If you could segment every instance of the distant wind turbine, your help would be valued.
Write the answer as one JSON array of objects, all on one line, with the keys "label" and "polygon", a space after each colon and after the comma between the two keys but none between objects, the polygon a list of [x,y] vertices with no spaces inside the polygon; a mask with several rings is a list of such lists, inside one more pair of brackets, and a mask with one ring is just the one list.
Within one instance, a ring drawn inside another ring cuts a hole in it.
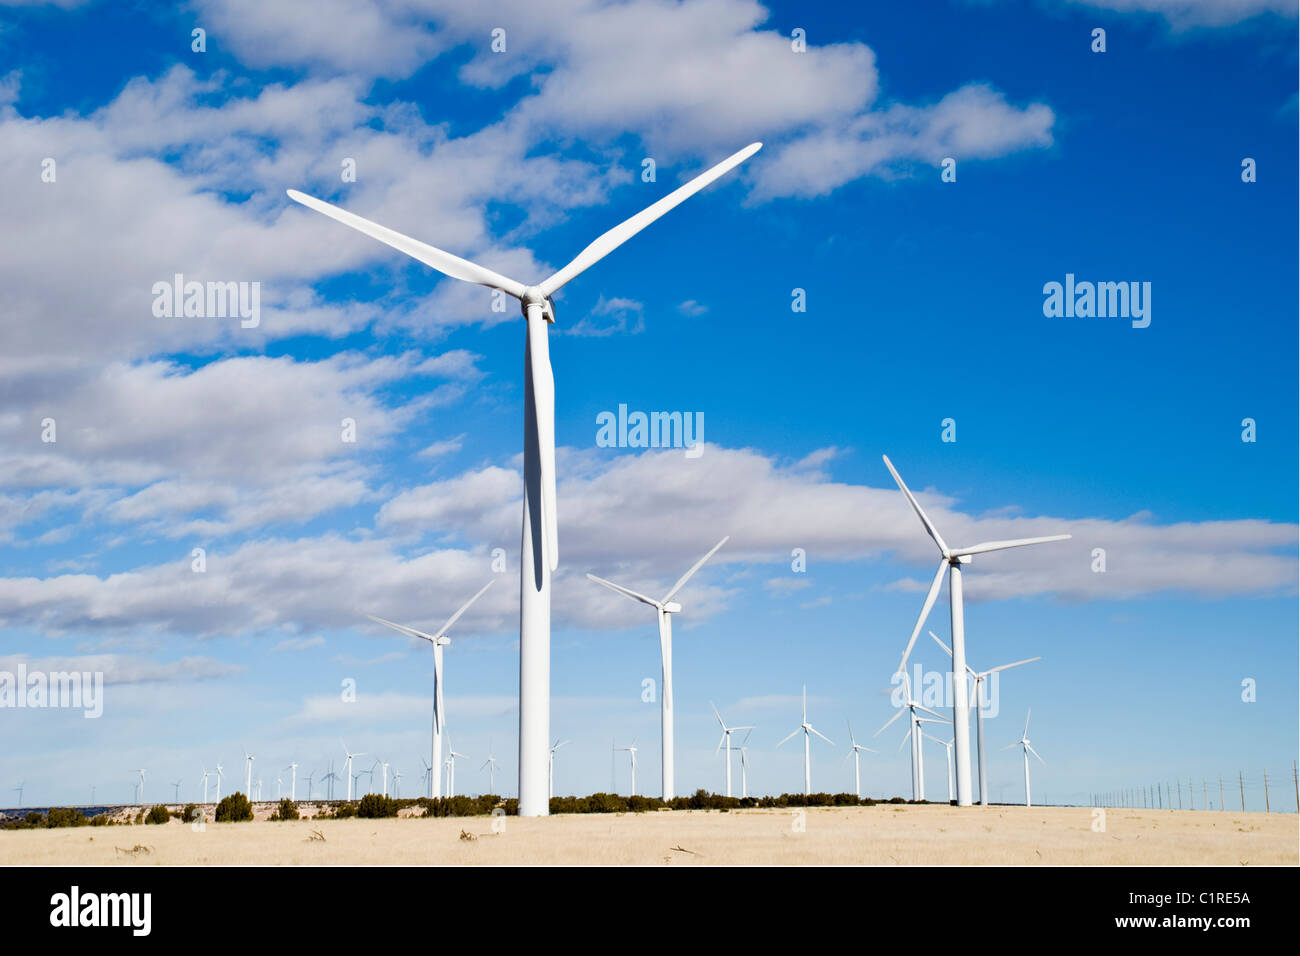
[{"label": "distant wind turbine", "polygon": [[[442,744],[445,726],[443,648],[450,643],[447,633],[476,600],[495,582],[493,578],[459,608],[436,633],[430,634],[371,615],[370,619],[409,636],[426,640],[432,645],[434,661],[434,693],[432,727],[431,761],[434,767],[439,766],[442,758]],[[435,798],[441,796],[439,782],[436,775],[430,775],[431,789],[428,796]]]},{"label": "distant wind turbine", "polygon": [[588,573],[587,577],[594,582],[656,609],[661,649],[661,760],[662,796],[665,801],[673,799],[675,794],[674,761],[672,641],[671,614],[682,611],[681,605],[671,600],[696,572],[730,539],[728,535],[720,541],[685,573],[661,600],[657,600]]},{"label": "distant wind turbine", "polygon": [[805,795],[809,795],[811,791],[811,776],[810,737],[814,734],[833,746],[833,742],[818,731],[808,722],[806,700],[806,684],[803,689],[802,720],[800,727],[778,743],[779,747],[802,731],[804,738],[804,771]]},{"label": "distant wind turbine", "polygon": [[1001,749],[1011,749],[1017,746],[1021,746],[1023,750],[1025,786],[1025,807],[1032,807],[1031,798],[1029,763],[1028,757],[1031,753],[1045,766],[1045,762],[1032,746],[1027,735],[1030,715],[1031,711],[1027,711],[1026,721],[1022,737],[1017,741]]},{"label": "distant wind turbine", "polygon": [[21,782],[17,787],[13,788],[18,795],[18,806],[20,809],[23,805],[23,794],[25,786],[25,782]]},{"label": "distant wind turbine", "polygon": [[732,791],[731,735],[741,730],[752,731],[755,725],[747,725],[728,727],[723,720],[715,705],[710,700],[710,705],[722,730],[722,735],[715,751],[715,755],[725,747],[726,755],[726,797],[732,797]]},{"label": "distant wind turbine", "polygon": [[909,716],[909,729],[902,742],[911,741],[912,785],[912,800],[917,801],[925,799],[924,774],[924,764],[921,753],[919,733],[920,723],[927,719],[920,716],[921,713],[928,714],[941,723],[944,719],[937,713],[925,707],[913,697],[908,675],[903,670],[902,679],[905,697],[904,706],[896,710],[895,714],[873,735],[877,737],[906,712]]},{"label": "distant wind turbine", "polygon": [[[350,802],[353,798],[353,786],[354,778],[352,774],[353,761],[355,757],[364,756],[365,752],[359,753],[353,753],[348,750],[344,742],[339,740],[345,752],[346,761],[345,776],[348,782],[347,798]],[[357,774],[358,778],[361,775]]]},{"label": "distant wind turbine", "polygon": [[550,622],[551,574],[558,568],[554,407],[555,385],[549,354],[548,325],[555,322],[554,293],[653,222],[757,152],[762,143],[752,143],[596,239],[563,268],[536,285],[527,285],[295,190],[288,190],[289,198],[384,243],[450,277],[492,288],[520,300],[526,323],[524,386],[525,390],[524,491],[521,540],[519,806],[520,816],[540,816],[549,813],[545,779],[550,705]]},{"label": "distant wind turbine", "polygon": [[[988,806],[985,749],[983,726],[984,716],[982,702],[985,695],[984,685],[989,675],[1025,664],[1042,660],[1040,656],[996,667],[982,672],[976,672],[967,664],[967,672],[974,678],[974,685],[971,706],[976,709],[977,737],[977,753],[979,796],[981,805]],[[930,636],[951,658],[951,650],[930,630]]]},{"label": "distant wind turbine", "polygon": [[299,765],[295,763],[292,763],[284,768],[291,771],[291,793],[290,800],[296,802],[296,772]]},{"label": "distant wind turbine", "polygon": [[636,796],[637,746],[634,738],[633,744],[628,747],[620,748],[615,748],[619,752],[628,752],[630,756],[631,780],[630,796]]},{"label": "distant wind turbine", "polygon": [[490,744],[489,751],[489,756],[480,769],[488,769],[490,778],[489,789],[490,794],[496,794],[495,783],[495,768],[498,761],[492,753],[492,749]]},{"label": "distant wind turbine", "polygon": [[970,563],[977,554],[1069,539],[1069,534],[1029,538],[993,541],[960,548],[950,548],[907,487],[887,456],[882,456],[889,471],[940,552],[939,566],[898,668],[903,671],[911,650],[938,595],[945,569],[948,570],[952,643],[953,728],[955,745],[957,800],[959,806],[971,806],[968,686],[967,682],[961,566]]},{"label": "distant wind turbine", "polygon": [[553,782],[554,776],[554,764],[556,751],[570,742],[566,740],[562,741],[557,740],[551,747],[549,752],[548,767],[548,791],[549,797],[554,798],[554,786]]},{"label": "distant wind turbine", "polygon": [[454,750],[451,746],[450,741],[448,741],[448,755],[446,759],[447,773],[447,795],[449,798],[454,797],[455,793],[454,781],[455,775],[455,760],[460,759],[468,759],[465,755]]},{"label": "distant wind turbine", "polygon": [[860,752],[877,752],[870,748],[857,744],[852,731],[851,722],[846,721],[849,733],[851,744],[851,749],[849,753],[845,755],[845,761],[852,757],[854,761],[855,771],[855,795],[861,800],[860,761]]},{"label": "distant wind turbine", "polygon": [[244,755],[246,762],[246,788],[245,792],[249,799],[253,800],[251,771],[255,757],[244,749]]}]

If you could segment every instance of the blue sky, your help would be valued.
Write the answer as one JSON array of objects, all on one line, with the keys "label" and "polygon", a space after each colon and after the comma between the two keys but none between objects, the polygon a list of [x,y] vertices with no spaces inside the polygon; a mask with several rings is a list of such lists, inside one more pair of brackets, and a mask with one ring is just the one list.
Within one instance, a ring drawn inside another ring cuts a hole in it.
[{"label": "blue sky", "polygon": [[[1036,798],[1072,802],[1109,787],[1248,774],[1247,802],[1263,804],[1262,771],[1284,782],[1296,753],[1296,21],[1280,2],[922,3],[895,9],[714,0],[556,3],[546,17],[522,3],[309,4],[203,0],[172,14],[100,3],[0,3],[0,205],[12,227],[0,242],[0,284],[6,289],[0,457],[0,669],[98,669],[108,682],[104,715],[9,709],[0,782],[34,804],[128,798],[134,767],[150,769],[150,795],[197,796],[198,773],[253,750],[269,796],[279,767],[342,765],[340,741],[396,764],[413,794],[428,749],[431,655],[364,623],[366,613],[434,627],[492,576],[491,551],[503,548],[509,569],[455,631],[447,659],[449,736],[471,758],[457,789],[484,789],[489,749],[504,763],[497,789],[514,793],[522,328],[516,306],[494,314],[488,292],[451,282],[286,200],[295,187],[528,282],[550,274],[597,235],[751,140],[765,150],[565,287],[550,342],[556,376],[561,567],[555,584],[552,735],[573,740],[556,764],[562,793],[611,787],[610,740],[640,747],[639,789],[658,792],[658,704],[642,701],[642,681],[659,675],[653,616],[584,580],[589,571],[654,594],[726,533],[732,540],[684,592],[674,642],[679,790],[723,787],[710,699],[731,722],[753,724],[750,792],[795,791],[802,781],[798,747],[773,748],[798,722],[800,684],[808,682],[811,720],[837,744],[814,749],[814,788],[850,789],[845,722],[881,753],[863,760],[864,790],[894,796],[909,785],[895,730],[867,740],[891,714],[887,688],[934,568],[933,549],[880,461],[888,453],[951,542],[1068,531],[1070,543],[980,558],[966,576],[968,657],[979,668],[1041,654],[1044,661],[1006,675],[990,731],[992,796],[1022,798],[1019,756],[1005,752],[1032,706]],[[261,282],[261,322],[153,317],[151,286],[179,272],[198,280]],[[619,408],[702,413],[705,454],[596,447],[596,415]],[[1045,318],[1042,287],[1065,278],[1152,283],[1152,321]],[[928,793],[944,797],[942,748],[927,754]],[[937,672],[943,654],[927,637],[912,659]],[[947,640],[946,593],[928,624]],[[357,420],[358,442],[340,442],[342,418]],[[506,29],[506,53],[488,50],[494,27]],[[957,159],[957,182],[940,181],[943,158]],[[190,51],[194,26],[207,30],[207,52]],[[207,572],[190,571],[194,547],[207,550]],[[1257,161],[1258,182],[1241,182],[1244,157]],[[57,443],[40,441],[44,418],[57,421]],[[807,573],[791,571],[792,549],[807,551]],[[1095,27],[1107,30],[1107,52],[1090,51]],[[1093,548],[1106,549],[1107,572],[1091,571]],[[1242,442],[1242,419],[1255,419],[1259,440]]]}]

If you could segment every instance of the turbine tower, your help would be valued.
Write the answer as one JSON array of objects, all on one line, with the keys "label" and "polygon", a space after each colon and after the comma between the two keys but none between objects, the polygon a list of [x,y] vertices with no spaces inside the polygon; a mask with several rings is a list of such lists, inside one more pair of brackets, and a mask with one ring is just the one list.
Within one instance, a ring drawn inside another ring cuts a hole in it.
[{"label": "turbine tower", "polygon": [[488,769],[490,778],[489,789],[488,793],[496,795],[495,784],[495,770],[498,762],[494,755],[491,754],[491,746],[489,756],[480,769]]},{"label": "turbine tower", "polygon": [[726,751],[726,796],[731,798],[732,794],[731,736],[731,735],[741,730],[752,731],[754,725],[747,725],[732,727],[728,727],[721,717],[715,705],[710,700],[710,705],[722,729],[722,734],[718,746],[715,750],[715,755],[725,747]]},{"label": "turbine tower", "polygon": [[671,600],[694,574],[730,539],[728,535],[720,541],[681,577],[663,598],[658,601],[589,573],[587,577],[593,581],[632,599],[654,607],[657,614],[661,651],[661,762],[662,796],[665,802],[675,797],[672,665],[672,641],[671,614],[681,611],[681,605]]},{"label": "turbine tower", "polygon": [[[1040,656],[997,667],[977,673],[967,664],[967,671],[973,678],[974,684],[971,707],[976,709],[977,751],[978,777],[980,805],[988,806],[985,749],[983,727],[983,709],[984,683],[989,675],[1025,664],[1041,660]],[[951,658],[951,650],[931,630],[930,635]]]},{"label": "turbine tower", "polygon": [[215,777],[216,775],[216,801],[219,803],[221,799],[221,795],[220,790],[224,772],[222,765],[218,762],[216,765]]},{"label": "turbine tower", "polygon": [[244,754],[246,762],[246,789],[245,793],[251,801],[253,798],[252,790],[251,771],[255,756],[244,750]]},{"label": "turbine tower", "polygon": [[739,760],[741,775],[741,788],[742,790],[741,799],[747,799],[747,742],[749,737],[749,733],[747,733],[739,748]]},{"label": "turbine tower", "polygon": [[867,752],[877,753],[870,748],[857,744],[852,731],[851,722],[846,721],[849,733],[851,744],[851,749],[849,753],[845,755],[845,762],[850,756],[854,759],[855,773],[855,795],[861,800],[860,763],[860,753],[864,751]]},{"label": "turbine tower", "polygon": [[[475,601],[495,582],[493,578],[457,610],[435,634],[429,634],[373,616],[369,619],[412,637],[423,639],[431,643],[434,657],[434,691],[431,756],[432,766],[440,766],[442,755],[442,744],[445,727],[443,648],[451,642],[446,634]],[[430,775],[431,787],[429,794],[431,798],[441,797],[441,786],[437,774]]]},{"label": "turbine tower", "polygon": [[467,759],[465,755],[454,750],[448,740],[448,755],[446,759],[447,773],[448,778],[447,782],[448,798],[454,797],[455,793],[454,783],[455,765],[455,759]]},{"label": "turbine tower", "polygon": [[1021,739],[1001,749],[1008,750],[1020,745],[1023,749],[1025,788],[1025,807],[1032,807],[1031,798],[1029,763],[1028,757],[1031,753],[1045,765],[1045,761],[1033,748],[1027,735],[1030,715],[1031,711],[1027,711],[1026,722]]},{"label": "turbine tower", "polygon": [[960,548],[950,548],[907,487],[887,456],[882,457],[891,474],[941,553],[938,568],[898,669],[905,669],[908,656],[937,597],[945,569],[949,572],[949,586],[952,645],[953,725],[956,766],[957,802],[959,806],[971,806],[969,735],[969,718],[961,566],[970,563],[976,554],[1068,539],[1069,534],[987,542]]},{"label": "turbine tower", "polygon": [[762,143],[753,143],[686,183],[652,205],[597,238],[564,267],[537,285],[527,285],[294,190],[288,190],[289,198],[384,243],[450,277],[492,288],[520,300],[525,321],[524,493],[521,544],[519,798],[520,816],[540,816],[549,813],[546,785],[550,700],[550,603],[551,575],[558,566],[554,416],[555,384],[549,356],[548,325],[555,323],[554,293],[647,226],[757,152]]},{"label": "turbine tower", "polygon": [[291,794],[290,799],[296,803],[296,771],[299,765],[292,763],[284,768],[282,769],[289,769],[291,772]]},{"label": "turbine tower", "polygon": [[778,743],[777,748],[801,732],[804,736],[804,768],[805,796],[809,795],[811,791],[810,756],[810,735],[814,734],[829,743],[834,744],[831,740],[812,727],[807,718],[806,695],[806,684],[803,688],[803,706],[802,711],[803,717],[800,727]]},{"label": "turbine tower", "polygon": [[921,736],[926,739],[929,739],[945,747],[947,772],[948,794],[948,802],[952,804],[954,795],[953,762],[953,739],[945,741],[928,733],[922,732]]}]

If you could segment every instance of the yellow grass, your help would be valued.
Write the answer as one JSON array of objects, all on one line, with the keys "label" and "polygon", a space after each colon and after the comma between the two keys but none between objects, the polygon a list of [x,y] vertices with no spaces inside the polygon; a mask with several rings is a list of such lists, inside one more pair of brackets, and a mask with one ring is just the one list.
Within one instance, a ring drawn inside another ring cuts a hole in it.
[{"label": "yellow grass", "polygon": [[[294,821],[207,825],[201,833],[176,820],[168,825],[0,831],[0,865],[440,864],[624,864],[639,865],[832,864],[1273,865],[1298,863],[1296,815],[1224,812],[1108,810],[1105,832],[1093,832],[1092,809],[920,806],[879,805],[861,808],[815,808],[806,810],[799,833],[797,811],[755,810],[730,812],[688,811],[558,816],[544,819],[472,818]],[[149,850],[130,852],[138,843]]]}]

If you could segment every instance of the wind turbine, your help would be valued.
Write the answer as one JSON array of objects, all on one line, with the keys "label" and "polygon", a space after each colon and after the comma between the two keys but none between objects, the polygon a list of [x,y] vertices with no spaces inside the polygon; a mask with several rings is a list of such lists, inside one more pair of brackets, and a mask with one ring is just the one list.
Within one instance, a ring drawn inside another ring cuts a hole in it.
[{"label": "wind turbine", "polygon": [[715,750],[715,754],[723,749],[724,745],[726,750],[726,796],[731,798],[732,790],[731,739],[731,735],[741,730],[752,731],[754,725],[748,725],[732,727],[728,727],[721,717],[715,705],[710,700],[710,705],[722,729],[722,734],[718,746]]},{"label": "wind turbine", "polygon": [[1025,785],[1025,807],[1031,807],[1031,798],[1029,764],[1028,756],[1031,752],[1045,766],[1045,762],[1033,748],[1027,735],[1030,715],[1031,711],[1027,711],[1025,727],[1019,740],[1001,749],[1011,749],[1017,746],[1021,746],[1023,750]]},{"label": "wind turbine", "polygon": [[296,771],[298,767],[297,763],[292,763],[281,769],[287,769],[291,770],[291,794],[290,799],[296,803]]},{"label": "wind turbine", "polygon": [[333,769],[332,760],[328,770],[322,777],[322,782],[327,783],[327,799],[331,801],[334,799],[333,796],[334,783],[339,779]]},{"label": "wind turbine", "polygon": [[747,799],[747,741],[749,737],[749,733],[747,733],[739,748],[739,759],[741,774],[741,788],[742,790],[741,799]]},{"label": "wind turbine", "polygon": [[448,798],[454,797],[455,793],[454,783],[455,765],[455,759],[467,759],[466,755],[458,752],[453,749],[448,740],[448,756],[446,760],[447,770],[448,774],[447,793]]},{"label": "wind turbine", "polygon": [[219,803],[221,799],[220,789],[224,771],[219,761],[216,765],[216,769],[215,773],[216,777],[216,801]]},{"label": "wind turbine", "polygon": [[450,277],[483,285],[519,299],[526,321],[524,479],[521,550],[519,812],[522,817],[548,814],[545,780],[549,720],[551,575],[558,566],[554,416],[555,384],[549,356],[548,325],[555,323],[554,293],[654,221],[761,149],[761,143],[752,143],[591,242],[571,262],[537,285],[527,285],[294,190],[287,190],[290,198],[384,243]]},{"label": "wind turbine", "polygon": [[244,750],[244,755],[246,762],[246,788],[245,792],[250,800],[253,798],[251,772],[253,763],[255,756]]},{"label": "wind turbine", "polygon": [[179,803],[179,788],[182,781],[178,780],[173,783],[174,791],[174,802]]},{"label": "wind turbine", "polygon": [[903,687],[906,698],[904,707],[897,709],[895,713],[873,736],[878,736],[894,722],[906,712],[909,716],[909,729],[902,742],[911,740],[912,790],[914,801],[924,800],[924,765],[920,749],[919,731],[920,723],[926,719],[919,716],[918,711],[930,715],[942,723],[943,718],[937,713],[925,707],[913,697],[908,676],[905,671],[902,671]]},{"label": "wind turbine", "polygon": [[907,658],[937,597],[945,569],[949,572],[949,584],[952,648],[953,723],[956,763],[957,802],[959,806],[971,806],[969,735],[969,711],[967,693],[966,664],[961,566],[970,563],[976,554],[1069,539],[1069,534],[1030,538],[993,541],[960,548],[949,548],[889,460],[888,456],[882,456],[886,466],[939,550],[941,555],[937,571],[899,666],[900,672],[906,666]]},{"label": "wind turbine", "polygon": [[615,748],[619,752],[629,752],[630,756],[631,778],[631,783],[630,796],[636,796],[637,747],[636,748],[635,738],[631,746],[623,748]]},{"label": "wind turbine", "polygon": [[313,790],[313,780],[315,773],[313,771],[305,775],[305,779],[308,787],[308,794],[307,799],[309,802],[312,798]]},{"label": "wind turbine", "polygon": [[800,727],[778,743],[778,747],[794,737],[802,731],[804,738],[804,761],[805,793],[807,797],[811,792],[810,747],[810,735],[814,734],[829,743],[834,744],[831,740],[812,727],[807,718],[806,697],[806,684],[803,688],[803,706],[802,711],[803,717]]},{"label": "wind turbine", "polygon": [[681,605],[671,600],[694,574],[730,539],[726,536],[688,570],[661,600],[656,600],[591,574],[586,574],[589,579],[634,600],[656,608],[661,649],[661,775],[664,801],[672,800],[675,795],[672,666],[672,641],[671,614],[681,611]]},{"label": "wind turbine", "polygon": [[[430,642],[433,648],[434,662],[434,692],[431,757],[433,767],[439,766],[442,756],[442,742],[445,725],[445,715],[443,699],[443,648],[451,642],[446,634],[475,601],[495,582],[493,578],[457,610],[435,634],[430,634],[368,614],[369,619],[412,637],[419,638]],[[441,796],[441,786],[434,775],[430,796],[434,798]]]},{"label": "wind turbine", "polygon": [[561,741],[557,740],[552,746],[549,751],[548,770],[548,794],[552,799],[554,795],[553,778],[554,768],[555,754],[562,746],[567,745],[570,741]]},{"label": "wind turbine", "polygon": [[953,764],[953,738],[946,741],[922,731],[921,736],[931,740],[945,747],[947,763],[948,802],[952,804],[954,793]]},{"label": "wind turbine", "polygon": [[[967,672],[974,678],[974,688],[971,704],[976,709],[978,774],[980,805],[988,806],[985,750],[983,728],[983,709],[982,702],[984,690],[984,682],[989,675],[1025,664],[1041,660],[1041,656],[1003,665],[980,672],[976,672],[967,664]],[[951,656],[951,650],[930,630],[930,636]]]},{"label": "wind turbine", "polygon": [[352,766],[354,757],[364,756],[364,753],[353,753],[347,750],[345,742],[339,740],[346,754],[346,763],[345,776],[348,782],[347,798],[350,802],[353,798],[353,786]]},{"label": "wind turbine", "polygon": [[143,790],[146,773],[145,769],[138,770],[139,776],[137,804],[143,805]]},{"label": "wind turbine", "polygon": [[434,778],[436,775],[432,766],[425,759],[421,758],[425,768],[424,774],[426,778],[426,792],[432,796],[434,785]]},{"label": "wind turbine", "polygon": [[387,791],[388,771],[389,763],[377,759],[370,770],[372,783],[373,781],[373,770],[375,766],[380,766],[382,770],[381,779],[382,782],[381,791],[382,796],[387,796]]},{"label": "wind turbine", "polygon": [[208,780],[210,776],[215,775],[203,768],[201,776],[201,781],[203,789],[203,804],[208,804]]},{"label": "wind turbine", "polygon": [[20,809],[23,805],[23,793],[25,786],[25,781],[20,783],[17,787],[13,788],[18,794],[18,806]]},{"label": "wind turbine", "polygon": [[495,784],[495,769],[498,762],[492,752],[491,742],[489,750],[489,756],[485,762],[480,768],[480,770],[487,768],[490,776],[489,793],[496,795]]},{"label": "wind turbine", "polygon": [[402,775],[398,769],[395,766],[393,772],[395,792],[395,797],[400,799],[400,780]]},{"label": "wind turbine", "polygon": [[851,741],[851,749],[849,753],[845,755],[845,762],[850,756],[853,758],[855,767],[855,795],[861,800],[860,765],[860,752],[865,751],[875,753],[873,749],[857,744],[852,731],[851,722],[846,721]]}]

